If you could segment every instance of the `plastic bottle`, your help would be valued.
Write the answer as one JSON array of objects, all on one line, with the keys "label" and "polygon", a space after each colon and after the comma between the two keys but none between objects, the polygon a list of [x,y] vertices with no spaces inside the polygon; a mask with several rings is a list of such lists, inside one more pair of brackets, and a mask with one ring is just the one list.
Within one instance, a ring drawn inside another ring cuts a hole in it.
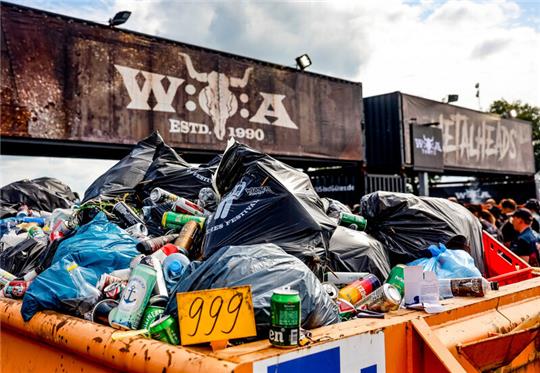
[{"label": "plastic bottle", "polygon": [[168,287],[174,286],[180,277],[183,273],[186,267],[189,265],[190,261],[185,255],[179,253],[175,253],[170,255],[164,260],[163,265],[163,269],[164,277]]},{"label": "plastic bottle", "polygon": [[494,290],[498,290],[499,286],[497,282],[490,282],[482,277],[474,277],[472,278],[442,279],[439,280],[439,292],[442,298],[449,298],[455,296],[463,296],[482,297]]},{"label": "plastic bottle", "polygon": [[100,291],[85,280],[77,263],[71,261],[66,268],[68,272],[73,283],[77,289],[78,295],[77,299],[79,302],[77,306],[77,309],[80,314],[83,315],[91,310],[98,301],[101,295]]}]

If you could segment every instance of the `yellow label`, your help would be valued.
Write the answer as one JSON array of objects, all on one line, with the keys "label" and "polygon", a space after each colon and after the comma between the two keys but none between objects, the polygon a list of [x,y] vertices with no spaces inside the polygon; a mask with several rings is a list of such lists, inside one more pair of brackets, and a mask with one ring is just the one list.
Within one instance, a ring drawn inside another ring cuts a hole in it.
[{"label": "yellow label", "polygon": [[183,293],[177,293],[177,297],[179,324],[182,346],[219,340],[225,340],[252,336],[256,336],[256,327],[250,286],[241,286],[232,288],[224,288]]}]

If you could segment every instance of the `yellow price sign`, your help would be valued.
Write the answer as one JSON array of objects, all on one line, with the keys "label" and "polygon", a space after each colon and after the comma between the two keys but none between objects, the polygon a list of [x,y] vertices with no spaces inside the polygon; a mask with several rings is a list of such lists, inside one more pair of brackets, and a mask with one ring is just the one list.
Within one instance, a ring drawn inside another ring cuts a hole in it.
[{"label": "yellow price sign", "polygon": [[238,287],[214,289],[181,293],[177,293],[177,297],[179,324],[182,345],[187,345],[214,341],[256,336],[256,327],[250,286],[240,286]]}]

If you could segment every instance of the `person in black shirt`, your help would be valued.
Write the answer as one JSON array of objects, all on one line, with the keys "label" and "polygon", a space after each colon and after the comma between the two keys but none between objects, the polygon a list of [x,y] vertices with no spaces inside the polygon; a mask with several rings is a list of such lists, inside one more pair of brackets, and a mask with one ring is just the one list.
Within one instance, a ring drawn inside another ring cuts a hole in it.
[{"label": "person in black shirt", "polygon": [[501,208],[502,212],[501,217],[504,221],[500,228],[499,233],[499,240],[503,242],[506,247],[510,247],[511,242],[512,242],[516,239],[518,234],[515,230],[508,218],[510,216],[516,211],[517,206],[515,202],[511,199],[506,199],[501,202]]},{"label": "person in black shirt", "polygon": [[533,217],[530,211],[523,208],[518,209],[511,215],[510,220],[518,235],[516,239],[511,242],[510,249],[524,260],[532,265],[538,265],[538,254],[537,243],[540,239],[537,235],[531,228]]},{"label": "person in black shirt", "polygon": [[531,228],[538,233],[540,233],[540,204],[538,200],[536,199],[530,199],[525,203],[524,207],[531,211],[533,218]]}]

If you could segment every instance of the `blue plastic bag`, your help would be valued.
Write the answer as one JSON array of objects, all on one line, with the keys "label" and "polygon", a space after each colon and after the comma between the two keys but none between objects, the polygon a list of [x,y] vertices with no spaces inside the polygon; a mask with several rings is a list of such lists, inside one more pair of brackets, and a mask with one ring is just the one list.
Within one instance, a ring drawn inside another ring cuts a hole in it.
[{"label": "blue plastic bag", "polygon": [[407,264],[409,266],[422,266],[425,271],[433,271],[439,279],[465,278],[474,277],[481,277],[481,273],[474,263],[474,259],[465,250],[448,250],[443,244],[439,244],[439,246],[431,245],[428,249],[433,256],[430,258],[423,258],[417,259]]},{"label": "blue plastic bag", "polygon": [[[131,259],[139,254],[135,247],[138,241],[114,224],[109,222],[103,213],[99,213],[91,222],[78,228],[74,235],[66,239],[59,245],[51,266],[39,275],[30,285],[24,297],[21,311],[24,321],[30,320],[36,312],[46,309],[51,309],[80,316],[92,306],[89,301],[93,298],[89,287],[94,287],[102,274],[129,267]],[[76,272],[68,270],[74,263],[78,266]],[[78,273],[82,276],[74,277],[74,273]],[[84,283],[80,283],[79,278],[84,279]]]}]

